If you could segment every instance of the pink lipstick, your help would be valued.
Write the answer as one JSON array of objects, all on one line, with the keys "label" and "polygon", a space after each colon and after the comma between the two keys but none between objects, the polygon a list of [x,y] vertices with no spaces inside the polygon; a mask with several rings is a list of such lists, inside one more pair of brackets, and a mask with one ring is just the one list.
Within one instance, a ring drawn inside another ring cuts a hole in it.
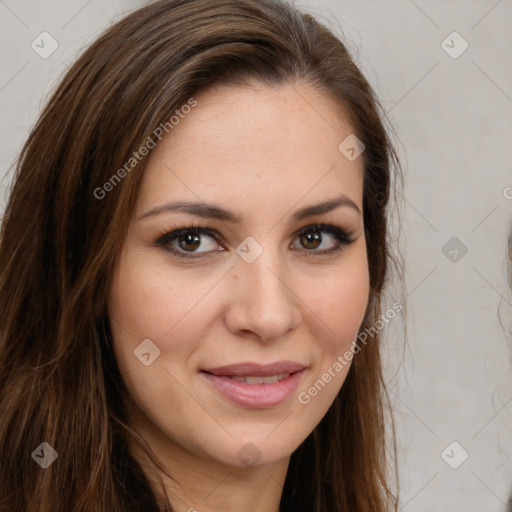
[{"label": "pink lipstick", "polygon": [[249,408],[266,408],[278,405],[288,398],[297,387],[306,366],[299,363],[288,361],[282,361],[265,365],[247,362],[206,369],[201,372],[206,381],[212,385],[221,395],[238,405]]}]

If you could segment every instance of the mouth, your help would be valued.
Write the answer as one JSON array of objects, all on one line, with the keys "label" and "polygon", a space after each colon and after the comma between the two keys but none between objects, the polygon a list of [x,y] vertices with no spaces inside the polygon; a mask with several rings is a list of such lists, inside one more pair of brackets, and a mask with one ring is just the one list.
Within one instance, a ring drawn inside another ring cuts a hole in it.
[{"label": "mouth", "polygon": [[302,364],[288,361],[283,361],[262,366],[256,363],[242,363],[201,370],[203,377],[222,397],[239,406],[250,408],[265,408],[277,406],[287,399],[297,387],[306,367]]},{"label": "mouth", "polygon": [[239,382],[244,382],[251,385],[258,384],[268,384],[280,381],[287,378],[292,374],[289,373],[279,373],[281,374],[263,377],[259,376],[228,376],[228,378],[235,380]]}]

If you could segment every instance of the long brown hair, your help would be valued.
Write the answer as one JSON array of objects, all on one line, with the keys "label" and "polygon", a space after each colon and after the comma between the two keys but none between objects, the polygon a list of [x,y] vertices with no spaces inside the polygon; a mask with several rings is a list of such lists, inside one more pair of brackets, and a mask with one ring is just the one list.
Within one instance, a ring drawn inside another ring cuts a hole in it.
[{"label": "long brown hair", "polygon": [[[147,158],[143,158],[101,199],[96,192],[150,139],[155,141],[154,129],[163,124],[195,94],[215,83],[242,84],[252,78],[269,85],[303,82],[333,98],[348,114],[356,135],[365,144],[363,205],[371,290],[368,307],[361,331],[373,326],[381,313],[381,295],[389,275],[388,205],[397,161],[373,91],[339,39],[310,15],[299,12],[287,2],[267,0],[160,0],[138,10],[112,26],[83,53],[58,86],[25,144],[16,167],[1,229],[0,250],[0,510],[4,512],[157,511],[161,501],[128,448],[133,441],[149,449],[141,438],[129,428],[119,398],[124,388],[111,348],[111,333],[105,306],[110,280],[134,207]],[[381,368],[379,332],[371,331],[367,344],[355,357],[343,387],[325,417],[292,456],[280,503],[282,511],[335,512],[382,512],[397,509],[397,501],[390,487],[386,443],[385,388]],[[45,441],[59,453],[55,463],[43,470],[30,454]]]}]

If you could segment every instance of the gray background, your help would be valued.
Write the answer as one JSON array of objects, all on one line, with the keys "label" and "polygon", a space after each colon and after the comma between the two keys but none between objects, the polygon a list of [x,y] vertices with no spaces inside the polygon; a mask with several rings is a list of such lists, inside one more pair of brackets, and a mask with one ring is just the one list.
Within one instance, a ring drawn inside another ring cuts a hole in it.
[{"label": "gray background", "polygon": [[[387,370],[398,430],[401,486],[401,511],[416,512],[463,510],[501,512],[512,488],[512,379],[509,329],[512,325],[512,298],[507,288],[505,274],[506,237],[512,221],[512,181],[512,0],[445,1],[309,0],[295,3],[316,15],[341,35],[377,92],[396,132],[405,175],[403,250],[406,256],[407,341],[397,323],[386,328]],[[71,62],[106,27],[142,2],[115,0],[46,0],[0,0],[1,77],[0,93],[2,153],[0,197],[3,205],[10,167],[46,99]],[[31,43],[42,31],[48,31],[60,46],[45,60],[31,48]],[[452,57],[463,48],[463,39],[470,45],[459,57]],[[456,469],[451,468],[461,462],[464,449],[470,456]],[[442,247],[457,236],[456,246]],[[504,325],[499,325],[498,308]]]}]

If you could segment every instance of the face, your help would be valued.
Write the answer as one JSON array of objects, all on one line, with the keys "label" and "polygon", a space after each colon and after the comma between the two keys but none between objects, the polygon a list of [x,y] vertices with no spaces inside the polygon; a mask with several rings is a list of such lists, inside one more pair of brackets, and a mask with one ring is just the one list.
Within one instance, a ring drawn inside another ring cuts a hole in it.
[{"label": "face", "polygon": [[324,416],[342,386],[351,362],[339,359],[352,345],[364,317],[369,293],[369,278],[362,211],[363,159],[348,160],[337,147],[353,130],[340,108],[332,100],[306,86],[297,84],[273,88],[255,83],[251,86],[217,87],[195,96],[197,104],[153,150],[145,171],[138,200],[109,291],[108,308],[116,358],[130,398],[130,423],[159,453],[182,454],[231,466],[266,465],[287,459]]}]

